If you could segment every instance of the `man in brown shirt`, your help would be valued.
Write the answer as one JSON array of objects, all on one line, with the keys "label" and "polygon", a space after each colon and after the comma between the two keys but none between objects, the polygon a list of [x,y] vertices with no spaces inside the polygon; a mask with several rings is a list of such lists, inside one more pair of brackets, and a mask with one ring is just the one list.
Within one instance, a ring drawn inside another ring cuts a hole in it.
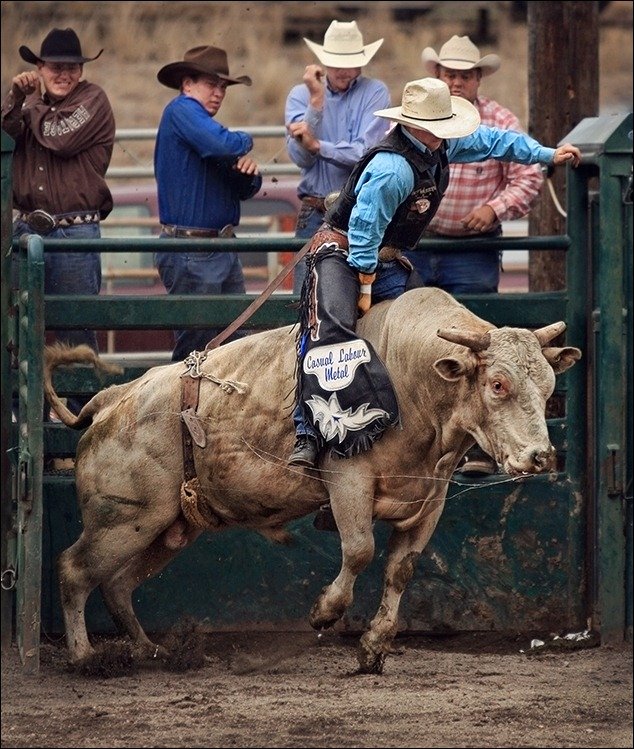
[{"label": "man in brown shirt", "polygon": [[[19,73],[12,80],[11,90],[1,105],[2,127],[15,141],[13,164],[13,180],[14,238],[35,233],[48,238],[91,239],[100,237],[100,221],[112,211],[112,196],[104,178],[114,146],[115,122],[111,106],[105,92],[98,86],[82,79],[83,63],[96,59],[101,53],[91,58],[83,56],[79,39],[74,30],[53,28],[44,39],[38,56],[25,46],[18,48],[22,59],[35,65],[37,69]],[[45,253],[45,294],[99,294],[101,283],[101,265],[99,252]],[[87,344],[97,351],[96,333],[88,330],[58,331],[57,338],[72,345]]]}]

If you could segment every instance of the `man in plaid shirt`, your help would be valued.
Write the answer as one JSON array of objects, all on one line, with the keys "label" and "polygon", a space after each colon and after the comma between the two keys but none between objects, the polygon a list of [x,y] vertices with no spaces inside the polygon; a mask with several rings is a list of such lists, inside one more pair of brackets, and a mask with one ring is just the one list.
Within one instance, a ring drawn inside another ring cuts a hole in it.
[{"label": "man in plaid shirt", "polygon": [[[428,226],[425,237],[460,238],[493,238],[502,235],[501,221],[520,218],[527,214],[538,195],[543,183],[541,166],[490,160],[478,163],[451,163],[449,185],[434,218]],[[497,71],[500,65],[499,56],[492,54],[481,57],[478,49],[467,36],[454,36],[441,47],[439,56],[430,46],[422,51],[422,60],[427,73],[444,81],[449,86],[451,94],[467,99],[478,109],[483,125],[518,131],[523,130],[517,117],[494,100],[477,95],[481,79]],[[406,253],[426,285],[439,287],[450,293],[493,293],[498,291],[501,253],[493,248],[477,251],[414,251]],[[496,472],[495,464],[482,450],[476,448],[467,455],[461,472],[470,475],[484,475]]]}]

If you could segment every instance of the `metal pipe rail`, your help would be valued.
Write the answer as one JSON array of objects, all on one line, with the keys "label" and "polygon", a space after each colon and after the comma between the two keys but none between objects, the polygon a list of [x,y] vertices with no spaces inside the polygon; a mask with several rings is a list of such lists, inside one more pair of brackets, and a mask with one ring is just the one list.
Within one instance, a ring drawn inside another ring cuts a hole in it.
[{"label": "metal pipe rail", "polygon": [[[219,252],[258,252],[265,253],[274,251],[289,252],[301,249],[307,240],[294,237],[282,237],[270,238],[262,236],[254,237],[200,239],[195,238],[177,239],[169,239],[170,251],[208,252],[212,249]],[[462,239],[422,239],[416,248],[423,250],[453,249],[463,251],[477,251],[483,248],[505,250],[552,250],[565,251],[569,249],[571,242],[567,235],[556,236],[522,237],[487,239],[472,239],[466,245]],[[58,252],[95,251],[122,253],[134,251],[145,252],[154,252],[165,247],[164,241],[155,237],[135,238],[67,239],[42,239],[46,251]],[[12,245],[15,252],[18,248],[18,243],[14,240]]]}]

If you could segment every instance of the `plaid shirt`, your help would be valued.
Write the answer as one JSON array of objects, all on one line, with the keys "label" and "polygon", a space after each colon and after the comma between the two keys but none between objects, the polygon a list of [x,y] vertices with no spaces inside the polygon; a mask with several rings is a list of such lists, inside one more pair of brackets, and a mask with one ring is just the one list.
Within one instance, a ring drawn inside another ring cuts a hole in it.
[{"label": "plaid shirt", "polygon": [[[450,164],[450,183],[434,218],[427,229],[436,234],[455,236],[479,234],[465,229],[461,221],[471,210],[487,204],[494,210],[499,222],[519,218],[527,214],[538,195],[543,183],[543,177],[540,165],[524,165],[516,163],[488,160],[480,163]],[[481,124],[510,130],[523,131],[518,119],[510,111],[491,99],[480,97],[474,102],[481,115]]]}]

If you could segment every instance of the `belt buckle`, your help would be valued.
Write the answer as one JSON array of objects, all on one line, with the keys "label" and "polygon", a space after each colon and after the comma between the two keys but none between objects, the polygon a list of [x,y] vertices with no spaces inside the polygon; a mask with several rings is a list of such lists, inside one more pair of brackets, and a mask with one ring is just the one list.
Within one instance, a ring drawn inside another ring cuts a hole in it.
[{"label": "belt buckle", "polygon": [[26,222],[30,228],[40,234],[48,234],[56,228],[57,223],[54,217],[46,211],[39,209],[34,210],[26,218]]},{"label": "belt buckle", "polygon": [[342,190],[337,191],[333,191],[327,194],[324,199],[324,211],[327,212],[337,200]]}]

